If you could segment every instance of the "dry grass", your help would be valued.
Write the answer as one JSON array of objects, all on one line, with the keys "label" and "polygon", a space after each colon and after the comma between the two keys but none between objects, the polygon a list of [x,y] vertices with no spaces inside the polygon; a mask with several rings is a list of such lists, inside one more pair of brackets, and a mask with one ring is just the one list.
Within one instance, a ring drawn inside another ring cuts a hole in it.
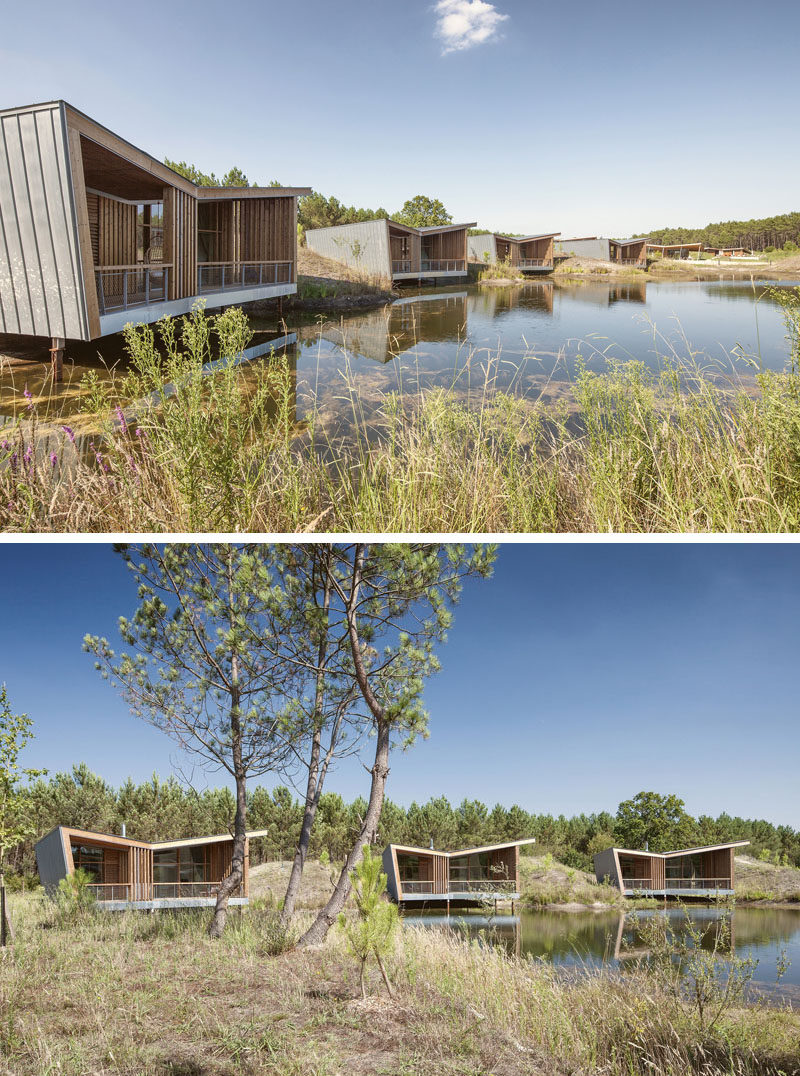
[{"label": "dry grass", "polygon": [[[0,528],[11,531],[194,532],[520,532],[797,532],[800,520],[800,372],[764,373],[748,384],[721,378],[691,361],[666,354],[658,372],[639,362],[610,362],[599,375],[581,367],[569,388],[570,400],[555,404],[517,392],[516,381],[503,392],[496,385],[507,364],[501,355],[465,354],[447,387],[423,388],[412,379],[369,405],[346,366],[333,417],[312,399],[304,423],[297,423],[293,373],[285,359],[226,366],[206,377],[212,333],[219,333],[221,354],[237,355],[248,342],[249,329],[241,311],[231,310],[210,320],[197,315],[185,322],[183,343],[173,340],[166,360],[154,350],[147,326],[129,333],[134,366],[125,379],[97,385],[90,407],[106,427],[105,440],[78,458],[59,432],[48,444],[27,416],[0,441]],[[112,425],[122,403],[151,398],[127,426]],[[177,332],[175,323],[167,322],[162,331]]]},{"label": "dry grass", "polygon": [[520,882],[523,902],[536,907],[559,905],[589,906],[599,904],[624,904],[624,899],[619,891],[614,887],[598,884],[593,874],[569,867],[546,855],[520,857]]},{"label": "dry grass", "polygon": [[[318,860],[309,860],[305,865],[299,894],[296,906],[298,910],[319,908],[325,904],[331,893],[340,871],[341,864],[322,865]],[[288,861],[275,861],[258,865],[250,869],[250,891],[253,898],[263,898],[277,903],[284,898],[290,875],[292,863]]]},{"label": "dry grass", "polygon": [[302,296],[304,290],[311,286],[324,286],[333,290],[338,294],[379,294],[389,296],[392,292],[392,282],[390,278],[376,276],[325,257],[305,247],[299,247],[298,252],[298,292]]},{"label": "dry grass", "polygon": [[800,868],[778,866],[774,864],[761,861],[749,856],[736,856],[735,861],[736,876],[735,885],[737,896],[743,900],[800,901]]},{"label": "dry grass", "polygon": [[785,1011],[757,1007],[734,1012],[714,1035],[700,1035],[685,1008],[670,1001],[647,979],[560,974],[549,965],[517,959],[501,951],[439,931],[403,930],[390,969],[399,993],[396,1004],[389,1004],[375,975],[366,1002],[360,1001],[357,970],[335,931],[323,947],[268,956],[264,948],[259,910],[233,916],[223,941],[211,942],[203,931],[208,915],[91,914],[70,924],[59,923],[45,898],[31,894],[11,898],[18,943],[0,965],[0,1072],[12,1076],[127,1074],[134,1076],[356,1076],[385,1073],[394,1076],[521,1076],[599,1072],[612,1076],[712,1076],[799,1073],[800,1017]]}]

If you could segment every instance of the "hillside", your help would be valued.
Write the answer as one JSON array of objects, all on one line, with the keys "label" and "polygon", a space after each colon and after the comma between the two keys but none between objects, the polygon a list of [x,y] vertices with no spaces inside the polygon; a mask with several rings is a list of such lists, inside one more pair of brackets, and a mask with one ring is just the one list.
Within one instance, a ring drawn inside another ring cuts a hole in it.
[{"label": "hillside", "polygon": [[744,900],[762,900],[777,901],[787,900],[800,903],[800,869],[793,867],[780,867],[773,864],[761,861],[749,856],[735,856],[736,885],[737,898]]}]

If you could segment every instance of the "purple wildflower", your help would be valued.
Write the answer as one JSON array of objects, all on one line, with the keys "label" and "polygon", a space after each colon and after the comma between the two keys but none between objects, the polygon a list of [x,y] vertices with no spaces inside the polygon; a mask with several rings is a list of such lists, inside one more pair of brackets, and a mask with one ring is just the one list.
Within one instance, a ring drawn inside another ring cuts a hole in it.
[{"label": "purple wildflower", "polygon": [[27,401],[27,405],[28,409],[31,409],[33,405],[33,400],[32,395],[28,388],[26,383],[23,394]]},{"label": "purple wildflower", "polygon": [[118,403],[115,407],[115,412],[121,428],[123,433],[127,433],[128,429],[128,425],[123,411],[120,405]]},{"label": "purple wildflower", "polygon": [[136,437],[140,438],[144,438],[145,436],[144,431],[139,427],[135,428],[135,433]]},{"label": "purple wildflower", "polygon": [[58,461],[57,452],[50,452],[50,458],[51,465],[54,469],[56,466]]},{"label": "purple wildflower", "polygon": [[2,450],[6,450],[10,447],[7,439],[4,439],[0,444],[0,448],[2,448]]},{"label": "purple wildflower", "polygon": [[23,457],[25,464],[28,465],[31,463],[32,455],[32,445],[28,445],[25,450]]},{"label": "purple wildflower", "polygon": [[75,434],[72,428],[67,425],[63,425],[62,429],[65,433],[69,439],[71,443],[75,443]]}]

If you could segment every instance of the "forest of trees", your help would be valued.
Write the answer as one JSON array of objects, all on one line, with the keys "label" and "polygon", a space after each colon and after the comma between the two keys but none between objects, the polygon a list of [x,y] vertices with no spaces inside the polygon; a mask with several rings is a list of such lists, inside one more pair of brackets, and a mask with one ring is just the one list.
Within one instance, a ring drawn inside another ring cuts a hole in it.
[{"label": "forest of trees", "polygon": [[661,228],[639,233],[637,237],[648,237],[657,243],[689,243],[702,242],[710,246],[727,247],[741,246],[756,251],[783,249],[791,250],[800,248],[800,211],[768,218],[743,221],[729,221],[709,224],[703,228]]},{"label": "forest of trees", "polygon": [[[620,805],[616,815],[606,812],[571,816],[530,813],[517,805],[490,807],[476,800],[465,800],[455,806],[442,796],[406,808],[386,799],[379,826],[377,847],[391,842],[427,846],[432,838],[436,847],[449,849],[535,836],[537,853],[551,852],[557,859],[579,869],[590,869],[594,853],[612,844],[640,846],[645,833],[653,850],[742,839],[752,841],[747,853],[800,867],[800,831],[762,821],[729,816],[691,818],[676,797],[644,793]],[[68,772],[35,781],[26,793],[36,838],[22,844],[7,857],[11,870],[30,876],[35,874],[34,840],[60,823],[118,835],[124,821],[128,836],[144,840],[171,839],[230,831],[235,804],[228,787],[197,792],[185,788],[174,778],[137,784],[129,780],[116,789],[81,763]],[[251,842],[251,862],[291,859],[302,820],[302,805],[287,787],[279,786],[271,792],[256,786],[248,796],[248,829],[268,829],[268,837]],[[322,794],[309,852],[315,859],[325,850],[332,860],[341,860],[349,848],[367,805],[362,798],[347,804],[338,793],[328,792]],[[643,831],[643,818],[652,828]]]}]

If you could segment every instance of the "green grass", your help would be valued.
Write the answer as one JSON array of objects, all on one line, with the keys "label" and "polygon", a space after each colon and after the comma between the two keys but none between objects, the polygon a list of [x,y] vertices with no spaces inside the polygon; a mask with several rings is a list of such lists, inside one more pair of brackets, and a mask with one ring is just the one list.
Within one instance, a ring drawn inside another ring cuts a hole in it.
[{"label": "green grass", "polygon": [[[657,372],[636,361],[609,361],[600,374],[581,367],[557,405],[495,388],[503,357],[467,354],[448,387],[423,390],[411,381],[367,407],[351,374],[344,370],[338,412],[346,411],[350,427],[344,435],[330,432],[330,416],[312,402],[307,420],[297,424],[292,371],[285,359],[226,367],[212,376],[202,375],[216,335],[221,354],[235,355],[248,343],[249,331],[241,311],[231,310],[211,320],[197,313],[177,330],[175,322],[165,322],[165,359],[157,352],[150,327],[129,330],[132,372],[93,389],[91,404],[106,431],[93,450],[78,459],[63,435],[56,434],[45,452],[33,413],[0,438],[0,528],[11,531],[444,532],[796,532],[800,527],[800,375],[797,364],[781,373],[755,373],[748,382],[719,378],[699,361],[666,354]],[[122,427],[110,424],[121,407],[149,395],[155,403],[138,409]],[[800,324],[800,297],[787,314]]]},{"label": "green grass", "polygon": [[42,895],[12,895],[17,943],[0,964],[0,1071],[8,1076],[77,1076],[94,1073],[146,1076],[365,1076],[379,1073],[421,1076],[434,1072],[450,1076],[528,1076],[600,1071],[607,1076],[773,1076],[799,1073],[800,1015],[758,1005],[733,1010],[711,1034],[699,1031],[687,1004],[660,991],[657,982],[638,972],[628,975],[567,973],[542,962],[519,959],[482,941],[470,942],[447,932],[404,929],[389,966],[397,992],[396,1004],[388,1002],[373,970],[367,1000],[360,1000],[357,969],[338,930],[318,949],[270,953],[259,911],[233,915],[223,940],[214,943],[203,932],[208,912],[158,915],[91,913],[63,925]]}]

